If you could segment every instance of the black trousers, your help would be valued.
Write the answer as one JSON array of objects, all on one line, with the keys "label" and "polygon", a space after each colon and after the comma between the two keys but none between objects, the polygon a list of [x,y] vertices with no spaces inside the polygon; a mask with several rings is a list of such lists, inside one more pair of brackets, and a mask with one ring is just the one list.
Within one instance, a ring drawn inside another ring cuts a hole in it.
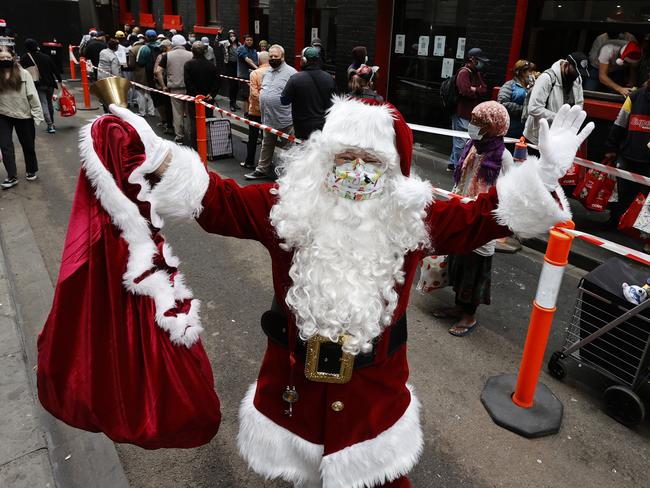
[{"label": "black trousers", "polygon": [[[239,86],[240,82],[236,80],[228,80],[228,91],[230,103],[231,107],[236,105],[237,101],[237,97],[239,90]],[[227,67],[226,76],[237,77],[237,63],[228,63]]]},{"label": "black trousers", "polygon": [[18,139],[21,145],[25,161],[27,173],[34,173],[38,171],[38,164],[35,149],[35,128],[33,119],[18,119],[0,115],[0,148],[3,157],[3,161],[8,177],[12,178],[17,176],[17,172],[14,146],[12,138],[13,130],[15,128]]},{"label": "black trousers", "polygon": [[[249,125],[248,128],[249,133],[248,137],[247,148],[246,164],[250,166],[256,166],[256,151],[257,143],[259,132],[259,128]],[[248,114],[248,118],[253,121],[257,122],[261,122],[261,116]]]},{"label": "black trousers", "polygon": [[[610,204],[610,223],[617,224],[623,214],[629,207],[638,193],[648,194],[648,186],[625,179],[621,178],[617,178],[618,202]],[[645,176],[650,176],[650,164],[646,163],[640,163],[627,160],[620,156],[616,164],[618,168]]]}]

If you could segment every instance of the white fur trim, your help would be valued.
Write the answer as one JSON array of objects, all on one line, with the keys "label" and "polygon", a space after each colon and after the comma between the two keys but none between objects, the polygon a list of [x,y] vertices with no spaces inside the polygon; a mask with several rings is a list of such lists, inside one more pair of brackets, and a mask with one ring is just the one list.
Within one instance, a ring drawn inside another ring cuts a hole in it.
[{"label": "white fur trim", "polygon": [[529,238],[545,234],[554,225],[571,219],[571,213],[569,205],[560,185],[555,189],[561,203],[561,207],[546,188],[538,174],[538,159],[530,156],[524,163],[501,175],[497,181],[497,191],[499,199],[498,208],[493,212],[499,224],[507,226],[515,233],[523,238]]},{"label": "white fur trim", "polygon": [[321,143],[331,148],[333,153],[348,148],[359,148],[369,151],[377,156],[397,173],[401,173],[398,153],[396,149],[396,137],[394,127],[393,111],[386,105],[370,105],[357,100],[346,97],[333,96],[333,104],[328,112],[324,126],[320,137]]},{"label": "white fur trim", "polygon": [[[128,243],[129,253],[126,270],[123,276],[123,283],[128,292],[153,298],[156,310],[156,323],[164,330],[168,332],[173,343],[189,347],[196,342],[202,329],[199,316],[200,303],[197,299],[192,300],[189,313],[168,317],[163,314],[170,309],[174,308],[176,300],[192,298],[192,293],[185,285],[182,273],[177,273],[172,284],[169,275],[166,271],[158,270],[138,283],[134,281],[153,266],[153,260],[158,251],[157,247],[152,240],[148,222],[140,213],[137,205],[126,197],[118,187],[112,175],[105,167],[94,150],[91,134],[92,121],[80,130],[80,152],[83,166],[97,198],[110,217],[113,223],[121,232],[121,237]],[[163,250],[163,256],[168,265],[175,267],[179,265],[179,260],[173,256],[169,245],[165,244]]]},{"label": "white fur trim", "polygon": [[202,212],[202,201],[209,184],[209,176],[198,154],[192,149],[172,144],[171,153],[171,161],[161,180],[147,196],[147,200],[151,205],[153,214],[154,208],[157,215],[162,214],[172,217],[187,218],[197,217]]},{"label": "white fur trim", "polygon": [[324,457],[321,464],[321,474],[324,481],[323,488],[361,488],[381,485],[394,480],[408,473],[418,461],[421,455],[424,444],[422,429],[420,423],[420,403],[410,386],[411,394],[411,402],[401,418],[389,428],[374,438],[351,446]]},{"label": "white fur trim", "polygon": [[323,454],[323,446],[318,444],[310,443],[273,422],[257,410],[253,403],[257,384],[253,382],[241,403],[239,414],[240,426],[237,441],[240,454],[252,470],[268,479],[280,478],[296,484],[309,483],[318,483],[320,479],[319,469]]},{"label": "white fur trim", "polygon": [[402,416],[396,423],[373,439],[361,442],[324,457],[322,445],[310,443],[273,422],[257,410],[253,404],[256,388],[256,382],[249,389],[240,406],[240,430],[238,436],[238,445],[240,453],[254,471],[267,479],[281,478],[297,485],[306,484],[318,486],[321,478],[323,488],[361,488],[379,485],[396,479],[408,473],[418,461],[423,449],[424,442],[420,421],[420,404],[411,387],[411,402]]}]

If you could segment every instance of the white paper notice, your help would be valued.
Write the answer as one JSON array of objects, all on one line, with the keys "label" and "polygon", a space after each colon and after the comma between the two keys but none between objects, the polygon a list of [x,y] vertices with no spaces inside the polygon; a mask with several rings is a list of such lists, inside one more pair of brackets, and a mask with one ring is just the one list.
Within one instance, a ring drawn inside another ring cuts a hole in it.
[{"label": "white paper notice", "polygon": [[418,49],[418,56],[428,56],[430,36],[420,36],[419,38]]},{"label": "white paper notice", "polygon": [[465,54],[466,38],[462,37],[461,36],[458,40],[457,47],[456,58],[460,59],[464,59]]},{"label": "white paper notice", "polygon": [[260,34],[260,22],[259,20],[255,20],[254,23],[254,33],[256,34]]},{"label": "white paper notice", "polygon": [[312,28],[311,31],[311,41],[312,41],[316,38],[318,38],[318,28]]},{"label": "white paper notice", "polygon": [[397,34],[395,40],[395,48],[394,52],[398,54],[404,54],[405,50],[405,35],[401,34]]},{"label": "white paper notice", "polygon": [[444,78],[449,78],[453,75],[454,63],[454,59],[452,58],[443,58],[442,69],[441,74],[441,78],[446,79]]},{"label": "white paper notice", "polygon": [[434,48],[433,55],[436,56],[444,56],[445,44],[446,37],[444,36],[435,36],[434,41]]}]

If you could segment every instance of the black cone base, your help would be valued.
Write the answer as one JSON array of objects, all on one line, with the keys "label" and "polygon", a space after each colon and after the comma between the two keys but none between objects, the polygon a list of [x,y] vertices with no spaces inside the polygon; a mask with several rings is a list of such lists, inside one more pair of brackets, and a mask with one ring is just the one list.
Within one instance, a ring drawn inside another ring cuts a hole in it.
[{"label": "black cone base", "polygon": [[511,398],[515,388],[517,376],[510,374],[490,377],[486,383],[481,396],[481,401],[495,423],[500,426],[527,438],[540,437],[557,433],[561,425],[563,414],[563,405],[546,385],[538,383],[532,407],[528,409],[522,408],[516,405]]}]

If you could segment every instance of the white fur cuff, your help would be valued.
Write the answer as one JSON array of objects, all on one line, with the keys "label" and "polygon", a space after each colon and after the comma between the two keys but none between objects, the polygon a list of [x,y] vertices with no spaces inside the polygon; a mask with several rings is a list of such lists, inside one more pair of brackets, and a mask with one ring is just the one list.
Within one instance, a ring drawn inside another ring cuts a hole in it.
[{"label": "white fur cuff", "polygon": [[209,176],[197,153],[191,149],[173,145],[171,149],[171,162],[160,181],[152,190],[147,200],[151,203],[152,213],[171,217],[188,218],[197,217],[202,210],[202,201],[209,184]]},{"label": "white fur cuff", "polygon": [[499,201],[498,207],[494,212],[497,222],[510,228],[514,233],[523,238],[529,238],[545,234],[553,225],[571,219],[571,213],[569,205],[562,189],[558,186],[556,192],[560,200],[561,207],[546,188],[538,174],[538,159],[530,156],[525,162],[502,175],[497,181],[497,190]]}]

